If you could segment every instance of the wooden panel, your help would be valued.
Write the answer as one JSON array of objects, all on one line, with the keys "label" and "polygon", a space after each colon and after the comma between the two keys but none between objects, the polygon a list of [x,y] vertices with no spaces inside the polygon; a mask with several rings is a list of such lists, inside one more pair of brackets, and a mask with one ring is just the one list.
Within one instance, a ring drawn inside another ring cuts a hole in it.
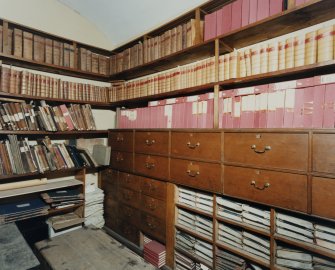
[{"label": "wooden panel", "polygon": [[106,169],[108,170],[104,170],[101,174],[102,182],[102,186],[101,186],[104,191],[105,195],[105,197],[115,197],[117,196],[118,182],[118,172],[110,169]]},{"label": "wooden panel", "polygon": [[312,156],[313,160],[312,170],[315,172],[334,173],[335,173],[335,134],[313,134],[313,152]]},{"label": "wooden panel", "polygon": [[124,152],[116,152],[112,151],[111,154],[111,167],[118,170],[132,172],[133,170],[133,155],[132,153]]},{"label": "wooden panel", "polygon": [[141,189],[142,193],[151,197],[165,201],[166,199],[166,183],[160,181],[142,177],[137,177],[140,178],[141,185]]},{"label": "wooden panel", "polygon": [[119,200],[123,203],[133,207],[138,208],[139,206],[140,199],[140,195],[139,193],[132,190],[123,188],[119,188]]},{"label": "wooden panel", "polygon": [[171,159],[171,181],[180,184],[192,187],[194,188],[203,189],[214,192],[222,192],[221,173],[221,165],[203,162],[199,162],[177,159]]},{"label": "wooden panel", "polygon": [[117,216],[118,212],[118,201],[112,198],[106,198],[104,203],[105,205],[105,210],[104,208],[105,214],[116,216]]},{"label": "wooden panel", "polygon": [[307,212],[307,175],[302,175],[262,170],[229,166],[224,166],[224,194],[225,194],[263,203],[303,212]]},{"label": "wooden panel", "polygon": [[138,227],[141,221],[140,220],[140,212],[139,210],[134,208],[126,205],[122,205],[122,209],[119,209],[122,211],[119,211],[119,218],[122,220],[128,221],[130,223]]},{"label": "wooden panel", "polygon": [[149,155],[135,154],[135,170],[136,172],[150,177],[159,178],[167,178],[168,176],[168,158],[164,157],[154,156]]},{"label": "wooden panel", "polygon": [[119,226],[120,219],[119,221],[118,217],[113,217],[109,215],[105,215],[105,226],[110,229],[114,231],[115,232],[120,233]]},{"label": "wooden panel", "polygon": [[312,182],[312,214],[333,219],[335,219],[335,208],[333,207],[335,203],[335,179],[313,177]]},{"label": "wooden panel", "polygon": [[202,133],[180,132],[171,132],[171,155],[182,156],[193,158],[209,160],[221,161],[221,153],[220,151],[221,147],[220,141],[221,133]]},{"label": "wooden panel", "polygon": [[124,173],[120,172],[119,175],[119,182],[120,186],[137,191],[138,192],[140,188],[140,182],[138,178],[138,176],[132,174]]},{"label": "wooden panel", "polygon": [[119,230],[121,235],[123,236],[131,242],[137,245],[139,245],[139,231],[137,227],[131,224],[126,220],[122,220],[119,225]]},{"label": "wooden panel", "polygon": [[165,222],[155,217],[145,213],[142,213],[141,217],[142,219],[141,225],[141,229],[144,233],[149,235],[160,241],[165,243],[165,242],[166,233]]},{"label": "wooden panel", "polygon": [[159,200],[142,194],[141,197],[141,210],[145,212],[162,220],[165,220],[166,218],[166,205],[165,201]]},{"label": "wooden panel", "polygon": [[133,150],[133,132],[131,131],[110,131],[109,134],[109,146],[111,146],[112,151],[118,150],[121,151],[125,151],[132,152]]},{"label": "wooden panel", "polygon": [[224,140],[224,161],[229,162],[259,166],[263,166],[275,168],[282,168],[303,171],[307,171],[308,161],[308,134],[295,134],[273,133],[242,133],[239,132],[235,133],[225,133]]},{"label": "wooden panel", "polygon": [[168,132],[164,132],[136,131],[135,136],[135,152],[141,152],[150,154],[151,153],[156,154],[168,154],[169,133]]}]

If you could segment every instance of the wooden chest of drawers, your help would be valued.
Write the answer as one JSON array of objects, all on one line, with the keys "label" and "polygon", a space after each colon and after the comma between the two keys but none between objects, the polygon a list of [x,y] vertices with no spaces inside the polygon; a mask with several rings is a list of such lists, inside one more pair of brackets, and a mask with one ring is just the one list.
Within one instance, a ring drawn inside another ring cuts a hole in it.
[{"label": "wooden chest of drawers", "polygon": [[135,152],[139,153],[154,154],[159,154],[168,155],[169,138],[169,134],[166,132],[139,131],[135,133]]}]

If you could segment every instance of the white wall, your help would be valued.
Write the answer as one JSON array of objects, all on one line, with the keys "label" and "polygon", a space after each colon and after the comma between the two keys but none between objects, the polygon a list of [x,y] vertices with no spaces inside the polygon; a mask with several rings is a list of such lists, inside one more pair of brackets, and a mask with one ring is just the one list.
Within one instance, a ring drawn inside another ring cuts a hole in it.
[{"label": "white wall", "polygon": [[101,32],[98,29],[95,25],[71,9],[55,0],[0,0],[0,18],[6,19],[15,22],[37,29],[53,34],[95,46],[107,49],[110,49],[112,45],[111,41]]}]

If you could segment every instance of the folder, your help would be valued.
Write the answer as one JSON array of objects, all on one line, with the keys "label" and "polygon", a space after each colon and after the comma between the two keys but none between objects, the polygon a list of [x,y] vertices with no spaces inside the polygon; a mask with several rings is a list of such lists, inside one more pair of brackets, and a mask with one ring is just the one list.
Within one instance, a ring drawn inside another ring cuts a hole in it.
[{"label": "folder", "polygon": [[242,22],[242,0],[236,0],[236,1],[232,3],[232,21],[231,30],[235,30],[241,28]]},{"label": "folder", "polygon": [[232,29],[232,3],[226,5],[222,8],[223,12],[222,14],[223,18],[223,22],[222,20],[223,26],[223,34],[230,32]]},{"label": "folder", "polygon": [[217,11],[216,22],[216,36],[219,36],[223,34],[223,10],[222,8]]},{"label": "folder", "polygon": [[250,8],[250,0],[242,0],[242,14],[241,27],[247,26],[249,24]]},{"label": "folder", "polygon": [[269,16],[271,16],[279,13],[282,12],[283,8],[283,0],[270,0],[270,11]]},{"label": "folder", "polygon": [[249,24],[253,23],[257,21],[257,18],[258,0],[250,0],[249,11]]},{"label": "folder", "polygon": [[269,17],[270,9],[270,0],[258,0],[257,9],[257,21],[262,20],[268,17]]}]

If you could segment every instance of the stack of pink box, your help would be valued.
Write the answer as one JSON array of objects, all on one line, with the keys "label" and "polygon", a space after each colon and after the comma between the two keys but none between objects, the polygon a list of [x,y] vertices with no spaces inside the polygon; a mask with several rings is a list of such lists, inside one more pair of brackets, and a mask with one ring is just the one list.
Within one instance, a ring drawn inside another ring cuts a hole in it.
[{"label": "stack of pink box", "polygon": [[220,93],[220,115],[219,119],[220,123],[220,128],[334,128],[335,124],[335,74],[328,74],[314,77],[251,87],[224,91]]},{"label": "stack of pink box", "polygon": [[209,40],[240,28],[246,26],[250,24],[281,12],[283,9],[283,0],[237,0],[233,2],[224,6],[220,9],[212,13],[205,16],[204,37],[204,41]]}]

